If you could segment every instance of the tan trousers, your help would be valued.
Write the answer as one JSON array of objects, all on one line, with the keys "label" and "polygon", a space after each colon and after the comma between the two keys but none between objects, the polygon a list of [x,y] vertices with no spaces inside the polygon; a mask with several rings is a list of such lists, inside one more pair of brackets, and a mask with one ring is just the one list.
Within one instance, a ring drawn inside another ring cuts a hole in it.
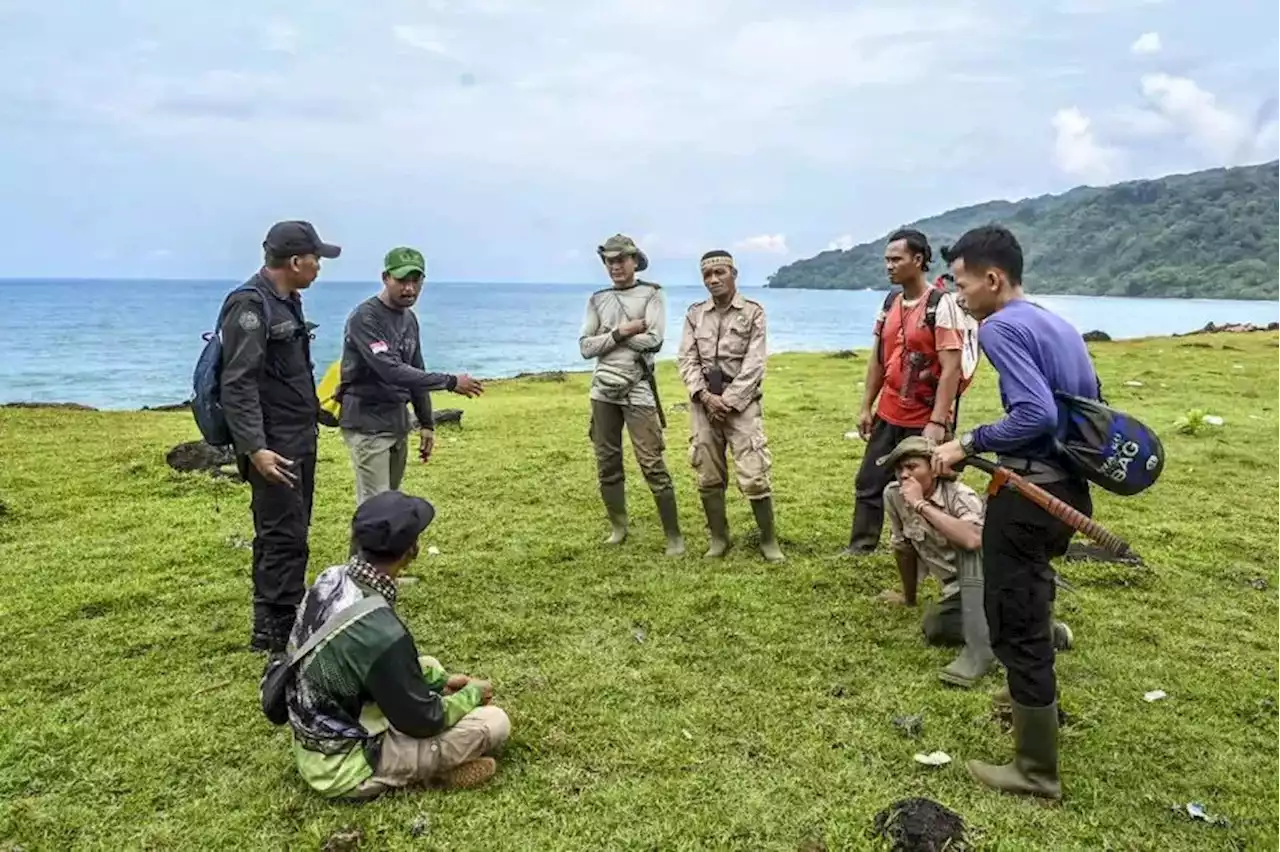
[{"label": "tan trousers", "polygon": [[772,458],[764,432],[761,406],[757,400],[748,405],[743,411],[732,413],[718,423],[711,420],[703,406],[696,402],[690,404],[691,431],[690,446],[690,462],[697,474],[699,488],[703,490],[724,489],[727,485],[727,467],[726,448],[732,453],[738,486],[743,495],[752,501],[771,496],[771,472]]},{"label": "tan trousers", "polygon": [[[430,783],[456,767],[482,756],[496,754],[505,743],[510,733],[510,722],[506,713],[498,707],[487,705],[474,709],[450,728],[433,737],[422,739],[411,737],[391,727],[384,733],[380,758],[372,776],[353,791],[349,798],[368,799],[391,790]],[[440,665],[434,658],[424,656],[420,658],[424,669]]]},{"label": "tan trousers", "polygon": [[630,437],[636,460],[649,487],[655,494],[669,490],[674,486],[664,460],[665,442],[656,407],[643,407],[592,400],[589,432],[597,461],[599,484],[612,485],[624,480],[622,437],[624,426]]},{"label": "tan trousers", "polygon": [[349,451],[356,484],[356,501],[357,507],[370,497],[385,491],[399,489],[407,465],[408,443],[407,436],[384,433],[373,434],[344,429],[343,437]]}]

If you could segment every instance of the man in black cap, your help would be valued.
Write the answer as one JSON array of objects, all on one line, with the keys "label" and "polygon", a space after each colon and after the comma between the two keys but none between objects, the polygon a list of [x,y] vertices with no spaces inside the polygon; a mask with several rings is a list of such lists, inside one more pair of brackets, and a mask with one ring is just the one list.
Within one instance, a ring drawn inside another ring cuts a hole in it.
[{"label": "man in black cap", "polygon": [[[355,512],[351,532],[360,552],[346,564],[324,570],[306,595],[287,647],[291,654],[332,618],[343,619],[333,631],[299,662],[296,683],[286,692],[297,768],[307,784],[326,797],[365,800],[395,789],[430,783],[456,788],[477,786],[497,772],[493,756],[509,737],[510,723],[506,713],[491,705],[492,685],[463,674],[449,675],[435,658],[419,655],[413,639],[394,611],[398,591],[395,579],[419,554],[419,539],[435,515],[430,502],[398,491],[384,491],[363,502]],[[348,612],[359,605],[361,613]]]},{"label": "man in black cap", "polygon": [[263,244],[264,266],[226,299],[218,323],[223,345],[220,398],[242,476],[251,484],[255,538],[253,544],[254,615],[251,648],[261,651],[282,650],[304,591],[316,455],[318,408],[310,350],[311,326],[304,318],[300,294],[316,280],[321,259],[338,258],[341,247],[323,242],[310,222],[286,221],[273,224]]}]

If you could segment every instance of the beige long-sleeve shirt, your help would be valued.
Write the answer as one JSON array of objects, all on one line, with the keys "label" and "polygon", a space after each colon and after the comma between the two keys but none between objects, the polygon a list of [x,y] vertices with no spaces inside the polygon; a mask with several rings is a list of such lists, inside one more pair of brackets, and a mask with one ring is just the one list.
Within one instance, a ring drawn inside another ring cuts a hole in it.
[{"label": "beige long-sleeve shirt", "polygon": [[[651,408],[656,402],[644,374],[641,358],[652,368],[654,356],[663,344],[666,319],[665,295],[658,284],[638,280],[628,288],[612,287],[595,292],[588,301],[579,339],[581,356],[585,359],[596,359],[590,395],[592,399]],[[626,321],[642,318],[646,321],[647,329],[644,333],[621,339],[614,331]]]},{"label": "beige long-sleeve shirt", "polygon": [[765,312],[763,306],[738,292],[724,309],[717,308],[713,298],[696,303],[687,310],[678,357],[678,363],[682,379],[692,400],[707,387],[706,371],[717,364],[724,375],[725,382],[722,400],[733,409],[739,412],[760,396],[760,388],[765,372],[767,349]]}]

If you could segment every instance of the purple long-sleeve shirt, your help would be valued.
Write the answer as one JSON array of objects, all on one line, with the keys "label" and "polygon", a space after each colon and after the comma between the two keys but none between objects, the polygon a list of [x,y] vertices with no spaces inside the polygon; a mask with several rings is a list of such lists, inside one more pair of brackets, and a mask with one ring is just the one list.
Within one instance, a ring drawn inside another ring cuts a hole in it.
[{"label": "purple long-sleeve shirt", "polygon": [[1058,391],[1092,399],[1098,398],[1098,381],[1089,353],[1079,332],[1060,317],[1023,299],[1012,302],[982,322],[979,329],[979,345],[999,376],[999,389],[1006,416],[995,423],[978,427],[973,433],[974,450],[1033,459],[1051,459],[1055,456],[1053,440],[1058,431],[1060,410],[1053,392]]}]

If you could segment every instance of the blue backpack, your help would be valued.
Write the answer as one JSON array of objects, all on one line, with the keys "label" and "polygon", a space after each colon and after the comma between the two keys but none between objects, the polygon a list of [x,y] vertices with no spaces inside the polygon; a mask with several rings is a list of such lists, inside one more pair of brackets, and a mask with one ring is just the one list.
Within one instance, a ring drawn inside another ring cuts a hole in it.
[{"label": "blue backpack", "polygon": [[1099,381],[1099,400],[1094,400],[1055,391],[1061,415],[1065,415],[1065,422],[1056,445],[1067,465],[1080,475],[1110,492],[1125,496],[1138,494],[1154,484],[1163,470],[1165,455],[1161,441],[1149,427],[1130,415],[1112,408],[1101,399],[1101,385]]},{"label": "blue backpack", "polygon": [[[205,442],[211,446],[220,447],[232,445],[233,440],[220,399],[223,347],[220,333],[228,302],[233,295],[242,292],[260,293],[253,284],[245,284],[228,295],[221,308],[215,330],[201,335],[206,344],[197,360],[193,376],[193,395],[190,407],[199,430]],[[271,299],[262,299],[266,328],[272,328]]]}]

